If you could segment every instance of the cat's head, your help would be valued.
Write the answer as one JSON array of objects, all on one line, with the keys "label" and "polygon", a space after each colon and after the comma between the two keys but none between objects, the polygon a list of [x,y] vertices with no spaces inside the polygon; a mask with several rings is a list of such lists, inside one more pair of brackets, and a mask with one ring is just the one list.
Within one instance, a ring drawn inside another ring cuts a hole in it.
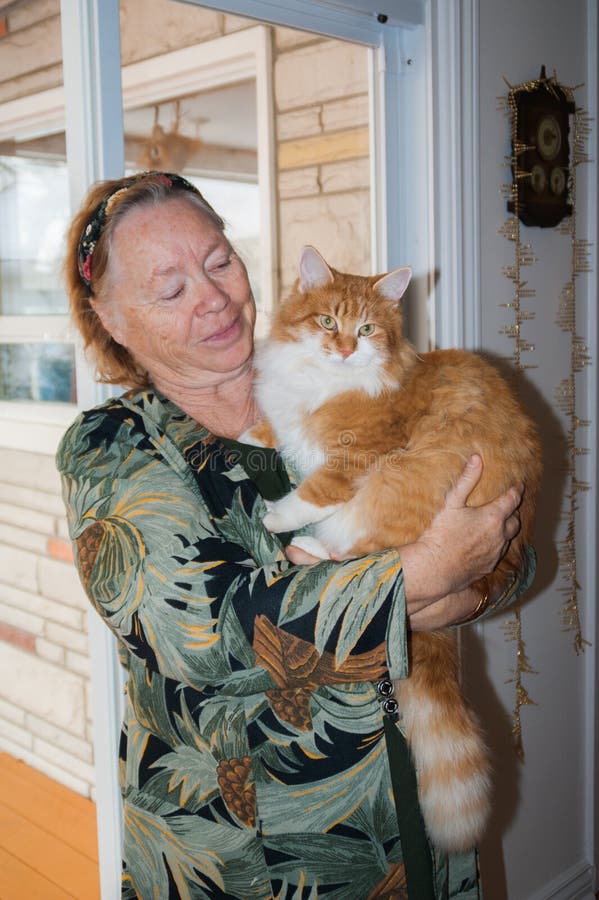
[{"label": "cat's head", "polygon": [[408,267],[402,267],[382,276],[360,276],[341,273],[330,267],[315,248],[306,245],[301,254],[298,279],[290,296],[281,304],[274,319],[271,334],[276,341],[292,343],[304,343],[323,360],[333,365],[355,368],[378,366],[385,368],[396,363],[401,351],[406,345],[402,331],[401,299],[411,278],[412,270]]}]

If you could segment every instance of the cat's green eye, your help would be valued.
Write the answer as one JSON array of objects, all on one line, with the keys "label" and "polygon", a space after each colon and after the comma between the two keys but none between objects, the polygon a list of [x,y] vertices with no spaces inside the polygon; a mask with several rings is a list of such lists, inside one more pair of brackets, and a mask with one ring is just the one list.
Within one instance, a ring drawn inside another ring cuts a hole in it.
[{"label": "cat's green eye", "polygon": [[319,320],[322,327],[328,330],[333,331],[337,330],[337,325],[335,319],[331,316],[326,315],[322,315]]},{"label": "cat's green eye", "polygon": [[371,323],[366,323],[359,328],[358,334],[361,336],[367,336],[372,335],[375,329],[375,325]]}]

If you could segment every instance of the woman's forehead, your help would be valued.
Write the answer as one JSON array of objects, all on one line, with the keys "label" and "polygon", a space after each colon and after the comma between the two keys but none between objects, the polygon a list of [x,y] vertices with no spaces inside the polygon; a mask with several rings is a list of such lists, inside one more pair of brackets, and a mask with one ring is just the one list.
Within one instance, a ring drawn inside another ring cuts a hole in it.
[{"label": "woman's forehead", "polygon": [[191,228],[195,232],[209,234],[217,233],[222,234],[221,230],[206,212],[188,200],[181,198],[167,198],[150,204],[144,203],[133,207],[126,211],[117,224],[115,230],[115,236],[121,237],[140,230],[147,231],[166,232],[177,236],[183,235]]},{"label": "woman's forehead", "polygon": [[119,256],[151,257],[156,262],[156,266],[164,268],[174,264],[176,257],[189,255],[208,254],[220,246],[229,246],[228,240],[220,229],[205,212],[185,201],[172,199],[150,205],[141,205],[128,211],[117,224],[113,233],[112,250]]}]

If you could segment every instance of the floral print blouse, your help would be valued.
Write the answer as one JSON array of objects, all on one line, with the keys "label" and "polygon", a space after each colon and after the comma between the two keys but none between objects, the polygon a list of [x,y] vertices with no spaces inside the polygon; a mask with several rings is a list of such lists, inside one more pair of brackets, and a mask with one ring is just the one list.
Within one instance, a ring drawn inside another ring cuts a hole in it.
[{"label": "floral print blouse", "polygon": [[[480,898],[475,854],[447,858],[417,836],[422,820],[397,817],[406,804],[417,811],[413,771],[404,752],[405,781],[392,780],[388,749],[403,745],[399,729],[385,722],[378,683],[407,675],[405,602],[399,554],[390,550],[359,560],[294,568],[285,558],[280,541],[263,528],[264,499],[233,451],[153,389],[128,393],[80,415],[64,436],[57,458],[79,574],[91,602],[117,637],[129,677],[120,757],[124,806],[123,898],[238,898],[242,900],[366,900],[370,898]],[[526,588],[535,565],[531,566],[500,602],[506,602]]]}]

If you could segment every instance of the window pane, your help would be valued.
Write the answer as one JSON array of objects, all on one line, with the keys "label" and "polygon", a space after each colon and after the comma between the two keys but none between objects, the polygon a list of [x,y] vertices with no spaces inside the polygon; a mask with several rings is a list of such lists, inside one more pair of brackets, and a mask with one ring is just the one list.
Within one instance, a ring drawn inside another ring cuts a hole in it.
[{"label": "window pane", "polygon": [[225,221],[227,236],[246,264],[258,308],[269,305],[272,298],[261,298],[260,219],[260,199],[258,182],[257,149],[256,83],[253,78],[148,105],[126,110],[124,114],[125,153],[128,172],[154,168],[181,173],[196,185],[208,201]]},{"label": "window pane", "polygon": [[75,403],[74,376],[74,349],[72,344],[50,343],[37,343],[35,344],[0,344],[0,400],[25,401],[43,401],[67,403]]},{"label": "window pane", "polygon": [[215,178],[205,178],[189,175],[189,180],[195,184],[208,202],[212,205],[225,222],[227,237],[246,265],[254,296],[258,309],[262,308],[262,299],[260,295],[260,225],[259,192],[258,184]]},{"label": "window pane", "polygon": [[64,239],[69,218],[68,184],[66,162],[0,155],[0,315],[33,315],[66,314],[67,303],[61,280],[61,268],[64,251]]}]

